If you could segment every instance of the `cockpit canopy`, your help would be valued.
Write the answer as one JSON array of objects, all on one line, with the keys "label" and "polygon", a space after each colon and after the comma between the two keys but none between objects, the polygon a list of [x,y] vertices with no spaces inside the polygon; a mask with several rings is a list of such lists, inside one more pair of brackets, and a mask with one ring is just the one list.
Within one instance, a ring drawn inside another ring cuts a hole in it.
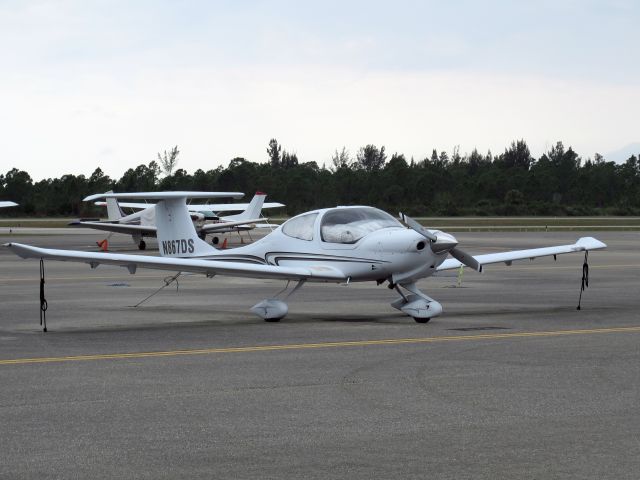
[{"label": "cockpit canopy", "polygon": [[393,227],[402,227],[401,223],[393,217],[385,212],[371,207],[358,207],[354,208],[338,208],[327,211],[322,217],[320,229],[322,241],[332,243],[353,244],[369,233],[386,228]]},{"label": "cockpit canopy", "polygon": [[321,240],[328,243],[353,244],[369,233],[389,227],[403,227],[400,222],[387,213],[372,207],[344,207],[327,210],[323,213],[315,212],[301,215],[293,218],[283,224],[282,231],[285,235],[295,238],[310,241],[314,238],[315,225],[318,218],[321,214],[319,229]]},{"label": "cockpit canopy", "polygon": [[282,233],[290,237],[308,241],[313,240],[313,235],[316,218],[318,217],[318,212],[304,214],[293,218],[284,223],[282,227]]}]

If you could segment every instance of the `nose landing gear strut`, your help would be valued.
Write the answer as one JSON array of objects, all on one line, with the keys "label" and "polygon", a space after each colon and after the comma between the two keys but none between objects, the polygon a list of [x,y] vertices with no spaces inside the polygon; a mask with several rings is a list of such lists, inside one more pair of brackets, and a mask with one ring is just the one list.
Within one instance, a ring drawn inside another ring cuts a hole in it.
[{"label": "nose landing gear strut", "polygon": [[[442,305],[419,290],[414,282],[404,284],[396,284],[395,289],[401,296],[390,304],[392,307],[397,309],[410,316],[418,323],[426,323],[432,318],[441,314],[443,310]],[[411,293],[405,295],[400,288],[401,287]]]}]

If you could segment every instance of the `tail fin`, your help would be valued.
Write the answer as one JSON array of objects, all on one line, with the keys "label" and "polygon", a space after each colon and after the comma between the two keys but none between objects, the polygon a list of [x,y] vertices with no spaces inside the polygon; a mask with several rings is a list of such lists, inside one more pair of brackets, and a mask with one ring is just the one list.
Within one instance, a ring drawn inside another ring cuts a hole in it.
[{"label": "tail fin", "polygon": [[145,226],[155,226],[155,219],[156,211],[155,207],[150,207],[145,209],[140,212],[140,225]]},{"label": "tail fin", "polygon": [[234,215],[225,216],[223,220],[229,221],[233,221],[252,220],[259,219],[261,214],[262,209],[266,196],[266,194],[262,192],[256,192],[256,193],[247,207],[242,213]]},{"label": "tail fin", "polygon": [[[107,211],[108,215],[108,220],[113,221],[119,220],[120,218],[125,217],[120,207],[116,198],[106,198]],[[113,193],[111,190],[105,193]]]},{"label": "tail fin", "polygon": [[176,257],[189,258],[215,254],[217,250],[199,238],[192,221],[186,203],[186,197],[161,199],[155,206],[155,219],[157,230],[157,236],[160,254],[165,257]]}]

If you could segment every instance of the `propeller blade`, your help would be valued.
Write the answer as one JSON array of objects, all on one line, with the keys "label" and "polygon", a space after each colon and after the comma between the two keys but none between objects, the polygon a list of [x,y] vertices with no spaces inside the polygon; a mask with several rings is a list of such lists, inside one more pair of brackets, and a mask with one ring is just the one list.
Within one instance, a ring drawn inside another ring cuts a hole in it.
[{"label": "propeller blade", "polygon": [[449,251],[451,255],[463,264],[479,272],[482,272],[482,267],[476,259],[472,256],[462,250],[458,248],[454,248]]},{"label": "propeller blade", "polygon": [[402,222],[418,233],[419,233],[432,242],[436,242],[438,237],[426,229],[416,221],[400,212],[399,215]]}]

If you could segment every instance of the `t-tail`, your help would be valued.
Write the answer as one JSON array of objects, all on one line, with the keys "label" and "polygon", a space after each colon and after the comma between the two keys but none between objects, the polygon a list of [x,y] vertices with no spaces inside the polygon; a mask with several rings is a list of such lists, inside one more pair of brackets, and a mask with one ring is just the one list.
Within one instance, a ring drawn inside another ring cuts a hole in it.
[{"label": "t-tail", "polygon": [[155,218],[159,251],[162,257],[180,257],[185,258],[207,256],[216,254],[217,250],[198,237],[186,204],[186,197],[160,199],[155,206]]},{"label": "t-tail", "polygon": [[234,215],[224,216],[223,219],[230,222],[233,221],[241,221],[245,220],[250,221],[254,221],[260,218],[263,205],[266,197],[266,193],[260,192],[256,192],[256,193],[247,207],[244,211],[238,214]]}]

